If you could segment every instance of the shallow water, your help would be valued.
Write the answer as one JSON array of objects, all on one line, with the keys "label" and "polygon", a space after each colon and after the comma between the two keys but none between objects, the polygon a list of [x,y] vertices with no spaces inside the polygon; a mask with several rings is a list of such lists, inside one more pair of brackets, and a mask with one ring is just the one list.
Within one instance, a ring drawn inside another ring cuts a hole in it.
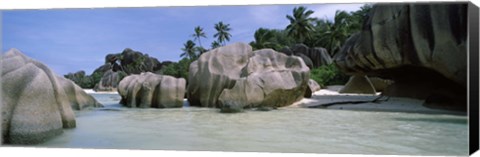
[{"label": "shallow water", "polygon": [[467,118],[463,116],[422,114],[387,112],[376,112],[312,109],[289,107],[267,112],[255,111],[249,111],[233,114],[220,114],[217,109],[189,107],[170,109],[138,109],[124,108],[118,104],[119,96],[115,94],[91,94],[106,106],[105,108],[76,112],[77,128],[65,130],[63,134],[37,146],[42,147],[99,148],[182,150],[233,151],[276,152],[323,153],[374,154],[425,155],[468,155],[468,135]]}]

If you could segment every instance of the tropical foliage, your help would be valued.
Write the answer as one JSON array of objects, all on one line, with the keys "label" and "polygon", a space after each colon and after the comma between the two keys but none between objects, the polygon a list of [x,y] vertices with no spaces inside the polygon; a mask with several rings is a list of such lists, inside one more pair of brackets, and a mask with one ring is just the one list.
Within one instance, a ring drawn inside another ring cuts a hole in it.
[{"label": "tropical foliage", "polygon": [[173,63],[168,65],[163,68],[162,69],[160,73],[164,75],[168,75],[173,76],[179,78],[186,78],[184,79],[188,80],[188,72],[189,66],[192,61],[192,60],[186,58],[182,58],[178,63]]},{"label": "tropical foliage", "polygon": [[185,44],[184,42],[184,48],[182,48],[183,53],[179,56],[181,57],[185,57],[191,60],[196,58],[197,57],[195,44],[192,40],[188,40]]},{"label": "tropical foliage", "polygon": [[250,42],[250,46],[251,45],[253,49],[257,49],[270,48],[275,50],[279,50],[285,46],[292,45],[296,42],[295,41],[294,39],[289,37],[286,31],[282,30],[270,29],[264,28],[260,28],[255,31],[254,36],[255,41]]},{"label": "tropical foliage", "polygon": [[310,38],[310,33],[314,31],[313,21],[314,23],[315,18],[309,17],[315,12],[311,10],[306,10],[306,7],[301,6],[293,9],[293,16],[291,15],[286,15],[286,17],[290,22],[290,23],[286,28],[287,33],[297,41],[301,43]]},{"label": "tropical foliage", "polygon": [[231,36],[233,36],[228,32],[231,31],[230,24],[224,24],[221,20],[220,22],[214,25],[214,27],[217,32],[217,33],[214,34],[214,37],[218,39],[216,40],[223,46],[225,45],[226,41],[230,41]]},{"label": "tropical foliage", "polygon": [[[285,15],[289,23],[284,30],[280,30],[264,28],[257,29],[254,34],[254,41],[250,42],[250,44],[254,49],[271,48],[277,50],[277,51],[285,47],[291,47],[295,44],[302,43],[310,47],[323,47],[327,49],[331,56],[334,56],[340,49],[346,40],[354,33],[360,31],[367,14],[371,8],[371,5],[364,5],[359,10],[351,12],[337,10],[334,17],[331,19],[320,19],[312,17],[314,11],[302,6],[294,8],[291,15]],[[311,78],[317,81],[321,86],[336,84],[343,84],[348,81],[348,77],[340,71],[333,64],[312,69],[311,72]]]},{"label": "tropical foliage", "polygon": [[349,77],[338,70],[338,68],[333,64],[329,64],[331,65],[325,65],[318,68],[315,68],[310,71],[310,78],[314,80],[320,85],[323,87],[329,85],[342,85],[346,83],[348,81]]},{"label": "tropical foliage", "polygon": [[194,37],[194,41],[198,41],[198,43],[200,46],[201,47],[202,47],[201,40],[201,38],[207,38],[205,32],[202,30],[204,29],[199,26],[198,26],[194,28],[194,34],[190,35],[193,37]]}]

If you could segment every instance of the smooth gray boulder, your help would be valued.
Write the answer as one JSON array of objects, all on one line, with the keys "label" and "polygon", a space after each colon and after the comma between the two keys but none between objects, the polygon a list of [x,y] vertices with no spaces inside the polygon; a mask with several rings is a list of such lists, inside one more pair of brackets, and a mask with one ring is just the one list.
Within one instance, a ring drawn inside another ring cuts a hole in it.
[{"label": "smooth gray boulder", "polygon": [[220,108],[222,112],[238,112],[247,107],[271,107],[275,108],[289,105],[296,101],[302,99],[307,88],[309,76],[309,69],[305,64],[302,59],[296,56],[288,56],[270,49],[265,49],[253,51],[249,45],[242,43],[237,43],[221,47],[205,53],[196,61],[190,65],[189,78],[189,84],[187,92],[189,102],[191,106],[216,107]]},{"label": "smooth gray boulder", "polygon": [[315,80],[311,79],[309,79],[308,83],[308,87],[305,93],[304,97],[307,98],[311,98],[312,94],[315,92],[320,90],[321,88],[321,87]]},{"label": "smooth gray boulder", "polygon": [[[63,128],[74,128],[76,125],[75,116],[71,106],[88,106],[88,103],[97,104],[96,101],[84,102],[76,100],[83,98],[82,91],[76,85],[56,75],[45,65],[26,56],[16,49],[10,49],[1,57],[2,71],[1,83],[2,85],[1,105],[2,115],[2,143],[15,144],[31,144],[40,143],[56,135],[61,134]],[[78,103],[71,103],[74,101]]]},{"label": "smooth gray boulder", "polygon": [[449,97],[450,106],[457,107],[466,111],[467,85],[467,9],[467,3],[414,4],[378,4],[374,5],[364,23],[362,31],[350,37],[334,57],[335,64],[344,72],[350,75],[365,75],[394,80],[394,86],[388,87],[384,93],[390,96],[404,96],[410,93],[425,93],[420,97],[415,98],[426,99],[431,96],[436,97]]},{"label": "smooth gray boulder", "polygon": [[171,76],[154,74],[155,73],[148,72],[138,75],[130,75],[121,80],[118,87],[118,91],[122,98],[120,103],[128,107],[149,108],[167,108],[182,107],[185,93],[186,83],[185,79],[181,78],[176,78]]},{"label": "smooth gray boulder", "polygon": [[97,101],[94,97],[88,94],[81,88],[72,81],[68,79],[61,77],[56,76],[59,83],[64,90],[68,98],[71,107],[75,110],[81,110],[89,108],[103,107],[103,105]]},{"label": "smooth gray boulder", "polygon": [[121,71],[116,71],[114,72],[111,68],[104,73],[99,82],[95,85],[94,90],[97,91],[117,91],[117,87],[121,77],[120,76]]},{"label": "smooth gray boulder", "polygon": [[351,76],[349,80],[346,84],[339,92],[340,93],[347,93],[366,94],[376,94],[376,92],[375,88],[367,76],[353,75],[355,76]]},{"label": "smooth gray boulder", "polygon": [[333,63],[333,59],[325,48],[317,47],[311,48],[307,46],[304,44],[296,44],[291,47],[292,48],[286,47],[284,47],[278,51],[289,56],[293,55],[301,57],[310,69],[317,68],[322,66],[331,64]]}]

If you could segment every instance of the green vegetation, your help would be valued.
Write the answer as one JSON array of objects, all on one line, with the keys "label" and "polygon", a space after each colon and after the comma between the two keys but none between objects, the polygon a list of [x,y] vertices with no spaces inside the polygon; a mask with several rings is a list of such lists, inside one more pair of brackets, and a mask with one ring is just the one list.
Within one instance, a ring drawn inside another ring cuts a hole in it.
[{"label": "green vegetation", "polygon": [[302,43],[310,47],[325,47],[332,56],[339,51],[344,42],[354,33],[360,31],[364,19],[371,8],[371,5],[364,5],[358,11],[349,12],[337,10],[335,16],[332,21],[325,19],[321,19],[310,17],[315,12],[303,6],[297,7],[293,9],[292,15],[286,15],[287,20],[291,23],[283,30],[270,29],[266,28],[260,28],[255,31],[254,37],[254,41],[250,42],[250,45],[255,49],[270,48],[278,50],[284,47],[290,47],[298,43]]},{"label": "green vegetation", "polygon": [[231,31],[230,24],[224,24],[221,20],[220,22],[214,25],[214,27],[217,32],[218,33],[214,34],[214,37],[217,38],[218,43],[219,43],[223,46],[225,46],[225,42],[228,41],[230,41],[230,37],[233,36],[228,32]]},{"label": "green vegetation", "polygon": [[173,63],[168,65],[163,68],[162,68],[160,73],[164,75],[168,75],[173,76],[179,78],[186,78],[184,79],[188,80],[188,73],[189,65],[193,61],[187,58],[183,58],[177,63]]},{"label": "green vegetation", "polygon": [[190,35],[193,37],[194,37],[194,41],[198,41],[198,42],[200,46],[201,47],[202,47],[201,40],[202,36],[204,38],[206,38],[206,35],[202,28],[199,26],[198,26],[194,28],[194,34]]},{"label": "green vegetation", "polygon": [[307,39],[311,39],[310,33],[314,31],[313,21],[316,19],[309,16],[315,12],[311,10],[306,10],[306,7],[301,6],[293,9],[293,16],[289,15],[286,15],[286,17],[290,22],[290,23],[286,28],[286,30],[289,36],[293,37],[297,42],[302,43]]},{"label": "green vegetation", "polygon": [[250,42],[250,44],[254,50],[266,48],[270,48],[278,51],[279,50],[286,46],[294,45],[295,41],[294,39],[289,37],[286,31],[282,30],[270,29],[264,28],[260,28],[254,33],[254,37],[255,41]]},{"label": "green vegetation", "polygon": [[[371,8],[371,5],[364,5],[360,10],[349,12],[337,10],[333,20],[321,19],[312,17],[314,11],[310,10],[303,6],[294,8],[291,15],[286,15],[286,19],[290,22],[284,29],[278,29],[260,28],[255,31],[254,36],[254,41],[249,43],[254,50],[260,49],[269,48],[279,51],[284,48],[291,47],[296,44],[302,43],[310,47],[324,47],[332,56],[339,51],[343,43],[355,32],[360,31],[365,17]],[[210,49],[204,48],[202,44],[202,38],[208,38],[202,27],[196,26],[190,36],[194,38],[185,42],[182,49],[181,60],[164,66],[160,69],[153,69],[153,65],[159,64],[157,60],[152,60],[146,55],[137,54],[130,49],[126,50],[122,53],[115,56],[122,64],[116,70],[124,71],[121,75],[122,78],[130,74],[139,73],[145,71],[149,71],[158,73],[187,79],[189,66],[192,62],[196,60],[204,53],[212,49],[225,45],[232,38],[230,24],[226,24],[221,21],[213,25],[216,32],[212,37],[216,39],[210,45]],[[337,84],[344,84],[349,78],[341,72],[333,64],[311,69],[311,78],[318,82],[321,86]],[[93,88],[100,80],[104,72],[98,71],[89,76],[79,76],[73,75],[65,76],[78,84],[83,88]],[[124,58],[127,54],[134,60],[130,60]],[[135,57],[130,56],[135,54]]]},{"label": "green vegetation", "polygon": [[195,44],[192,40],[188,40],[184,45],[184,49],[183,47],[182,50],[184,53],[183,53],[179,56],[182,57],[187,58],[191,60],[197,58],[196,50],[195,48]]},{"label": "green vegetation", "polygon": [[[364,5],[358,11],[349,12],[337,10],[333,19],[334,20],[321,19],[310,17],[315,12],[303,6],[297,7],[293,9],[292,15],[286,15],[287,20],[291,23],[283,30],[260,28],[255,31],[254,40],[250,44],[254,50],[266,48],[271,48],[278,51],[285,47],[291,47],[295,44],[302,43],[310,47],[322,47],[327,49],[331,56],[334,56],[349,37],[356,32],[360,31],[366,16],[372,6],[370,5]],[[348,80],[348,76],[339,71],[335,65],[328,65],[311,69],[311,78],[316,81],[322,86],[340,84],[345,84]]]},{"label": "green vegetation", "polygon": [[310,78],[314,80],[320,85],[323,87],[325,86],[332,85],[342,85],[346,83],[348,81],[349,77],[338,70],[338,68],[333,64],[329,64],[331,65],[325,65],[318,68],[312,69],[310,74]]}]

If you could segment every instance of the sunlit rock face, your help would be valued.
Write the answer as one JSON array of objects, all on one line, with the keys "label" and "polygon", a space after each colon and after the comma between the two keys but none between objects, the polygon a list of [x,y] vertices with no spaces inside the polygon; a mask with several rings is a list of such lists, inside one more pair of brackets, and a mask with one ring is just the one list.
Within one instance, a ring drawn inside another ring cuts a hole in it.
[{"label": "sunlit rock face", "polygon": [[[413,97],[429,100],[427,105],[447,108],[466,109],[467,65],[467,51],[466,47],[467,27],[467,3],[451,3],[447,4],[382,4],[374,5],[365,22],[362,31],[354,35],[347,40],[339,53],[334,56],[334,61],[339,68],[350,75],[362,75],[375,76],[395,80],[393,84],[383,92],[387,95]],[[436,98],[449,99],[448,103],[440,103],[440,101],[447,102]]]},{"label": "sunlit rock face", "polygon": [[44,64],[32,59],[15,49],[11,49],[4,54],[1,59],[2,69],[1,84],[2,91],[1,95],[2,125],[2,143],[17,144],[33,144],[42,142],[47,139],[62,133],[63,128],[74,128],[76,125],[75,116],[72,108],[80,110],[85,108],[102,106],[92,97],[85,93],[82,89],[72,82],[63,78],[58,76]]},{"label": "sunlit rock face", "polygon": [[189,70],[189,83],[187,93],[188,100],[191,106],[213,107],[217,107],[226,112],[237,112],[246,107],[280,107],[289,105],[303,97],[308,85],[309,75],[309,69],[305,64],[302,59],[296,56],[288,56],[270,49],[265,49],[253,51],[249,45],[242,43],[237,43],[230,45],[218,48],[202,54],[197,61],[191,63]]},{"label": "sunlit rock face", "polygon": [[148,72],[137,75],[130,75],[121,80],[118,87],[118,91],[122,98],[121,103],[122,104],[128,107],[149,108],[167,108],[182,107],[185,93],[185,89],[186,83],[185,79],[181,78],[176,78],[171,76],[154,74],[155,73]]}]

